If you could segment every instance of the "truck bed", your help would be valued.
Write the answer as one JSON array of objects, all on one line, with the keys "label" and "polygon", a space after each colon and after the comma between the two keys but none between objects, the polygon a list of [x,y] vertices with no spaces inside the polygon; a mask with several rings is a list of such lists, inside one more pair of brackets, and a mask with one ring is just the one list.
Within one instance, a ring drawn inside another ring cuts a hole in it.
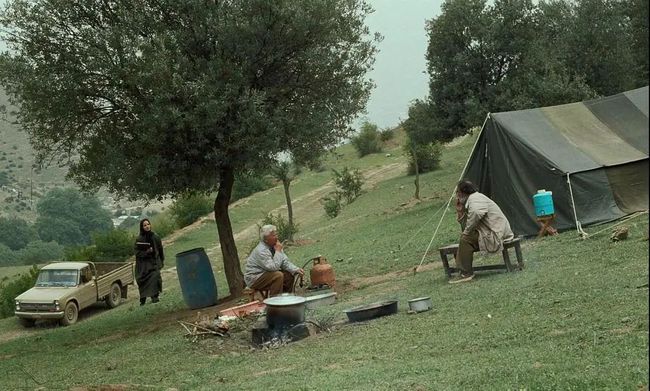
[{"label": "truck bed", "polygon": [[[109,294],[111,285],[115,282],[119,282],[122,287],[126,287],[134,282],[134,262],[97,262],[95,265],[97,274],[96,279],[98,296],[99,300]],[[123,289],[123,294],[126,294],[126,289]]]}]

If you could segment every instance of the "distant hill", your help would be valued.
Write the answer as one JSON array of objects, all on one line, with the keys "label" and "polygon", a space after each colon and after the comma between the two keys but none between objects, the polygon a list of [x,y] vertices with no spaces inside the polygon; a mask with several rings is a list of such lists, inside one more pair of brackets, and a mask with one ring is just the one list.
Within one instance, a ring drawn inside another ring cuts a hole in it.
[{"label": "distant hill", "polygon": [[[13,123],[14,119],[10,114],[0,121],[0,216],[19,216],[28,220],[33,220],[35,216],[35,207],[39,198],[50,189],[70,184],[65,181],[66,169],[58,167],[48,167],[40,169],[35,168],[34,152],[29,142],[28,136],[19,125]],[[0,90],[0,105],[6,106],[8,113],[16,109],[9,105],[8,99],[4,91]]]}]

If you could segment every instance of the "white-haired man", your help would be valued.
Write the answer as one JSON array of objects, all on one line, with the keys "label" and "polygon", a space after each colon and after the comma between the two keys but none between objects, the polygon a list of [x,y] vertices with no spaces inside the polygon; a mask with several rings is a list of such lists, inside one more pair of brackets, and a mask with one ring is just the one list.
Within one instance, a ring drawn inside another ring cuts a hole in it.
[{"label": "white-haired man", "polygon": [[283,251],[283,247],[278,239],[276,226],[272,225],[264,225],[260,231],[260,242],[251,253],[247,259],[244,277],[247,286],[253,289],[263,291],[269,291],[271,296],[277,295],[283,292],[291,292],[293,285],[295,274],[304,275],[304,271],[291,263]]}]

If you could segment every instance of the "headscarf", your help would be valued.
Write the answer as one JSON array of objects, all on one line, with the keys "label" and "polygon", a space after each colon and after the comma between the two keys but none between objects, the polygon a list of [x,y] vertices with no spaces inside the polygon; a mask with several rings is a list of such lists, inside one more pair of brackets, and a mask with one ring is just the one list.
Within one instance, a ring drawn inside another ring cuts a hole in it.
[{"label": "headscarf", "polygon": [[150,220],[147,218],[145,218],[140,221],[139,228],[140,232],[140,236],[144,238],[147,242],[151,244],[154,249],[155,249],[155,244],[153,238],[153,231],[148,231],[148,232],[144,230],[143,225],[145,221],[150,223],[151,224]]}]

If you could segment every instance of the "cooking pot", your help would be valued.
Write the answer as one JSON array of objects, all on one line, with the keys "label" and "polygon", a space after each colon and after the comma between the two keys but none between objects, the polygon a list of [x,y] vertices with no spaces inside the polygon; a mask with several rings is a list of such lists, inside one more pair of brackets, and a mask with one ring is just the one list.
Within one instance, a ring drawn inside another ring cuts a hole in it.
[{"label": "cooking pot", "polygon": [[283,328],[304,322],[305,318],[305,305],[306,299],[303,297],[287,294],[283,294],[278,296],[272,297],[264,300],[264,304],[266,305],[266,320],[269,328]]}]

